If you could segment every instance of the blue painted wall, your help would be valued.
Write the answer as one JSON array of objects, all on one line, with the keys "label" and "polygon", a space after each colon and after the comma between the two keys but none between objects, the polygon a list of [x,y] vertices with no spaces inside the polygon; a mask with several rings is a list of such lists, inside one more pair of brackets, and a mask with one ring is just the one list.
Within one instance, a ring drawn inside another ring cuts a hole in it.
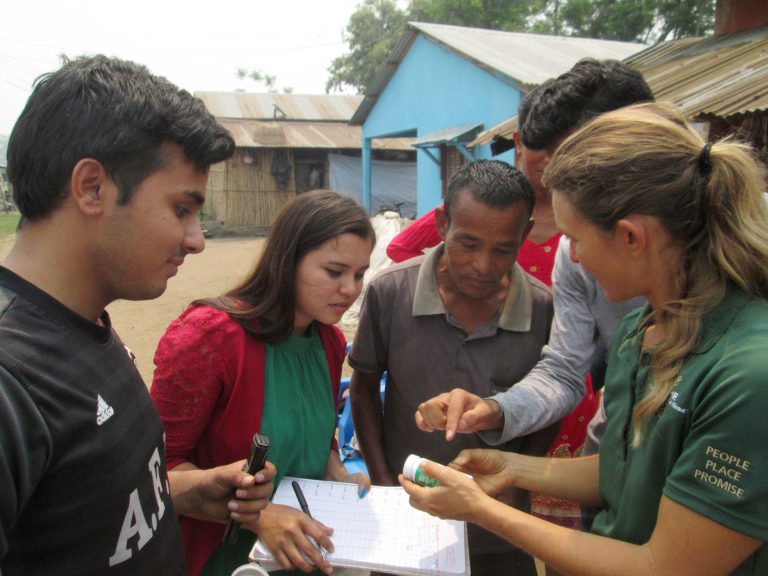
[{"label": "blue painted wall", "polygon": [[[419,34],[372,109],[363,127],[364,139],[410,131],[417,136],[423,136],[438,130],[464,124],[482,123],[484,130],[516,114],[521,95],[515,87],[450,51],[433,43]],[[417,151],[417,209],[420,216],[441,203],[440,167],[422,151]],[[477,158],[491,158],[490,145],[475,147],[474,153]],[[514,163],[514,151],[510,151],[493,158]],[[438,150],[432,147],[431,152],[436,155]]]}]

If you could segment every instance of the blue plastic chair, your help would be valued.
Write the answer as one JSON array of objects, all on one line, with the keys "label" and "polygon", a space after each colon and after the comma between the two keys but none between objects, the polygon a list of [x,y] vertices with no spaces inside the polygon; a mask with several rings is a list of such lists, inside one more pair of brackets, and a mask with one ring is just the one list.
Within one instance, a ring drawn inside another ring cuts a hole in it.
[{"label": "blue plastic chair", "polygon": [[[351,473],[361,472],[367,475],[368,471],[360,452],[350,444],[355,432],[352,414],[351,402],[348,395],[344,400],[344,394],[349,388],[350,382],[350,378],[341,378],[339,393],[339,404],[344,403],[343,407],[337,419],[338,436],[337,436],[339,451],[342,462],[347,470]],[[383,403],[387,376],[386,371],[382,376],[380,386],[380,392]],[[347,354],[352,344],[347,344]]]},{"label": "blue plastic chair", "polygon": [[342,378],[339,393],[339,404],[343,402],[343,406],[338,416],[337,424],[338,430],[338,441],[340,453],[344,457],[354,432],[354,424],[352,419],[351,406],[351,402],[349,396],[344,399],[344,393],[348,390],[351,378]]}]

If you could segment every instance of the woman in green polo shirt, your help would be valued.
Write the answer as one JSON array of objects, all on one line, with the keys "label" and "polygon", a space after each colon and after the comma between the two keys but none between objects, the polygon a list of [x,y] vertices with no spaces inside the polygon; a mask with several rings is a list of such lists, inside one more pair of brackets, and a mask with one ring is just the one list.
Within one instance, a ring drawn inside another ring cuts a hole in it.
[{"label": "woman in green polo shirt", "polygon": [[[749,147],[730,140],[706,144],[670,104],[642,104],[603,114],[563,142],[544,175],[553,192],[557,224],[571,240],[571,257],[596,277],[611,301],[643,295],[650,304],[628,315],[615,333],[605,384],[606,431],[597,456],[575,459],[545,459],[487,450],[462,451],[451,466],[474,475],[475,483],[455,471],[424,464],[424,473],[436,477],[442,487],[427,489],[401,479],[415,506],[442,517],[465,519],[493,531],[545,561],[547,565],[562,574],[766,575],[768,566],[768,451],[764,446],[768,433],[768,211],[762,199],[765,175]],[[511,485],[602,508],[589,535],[550,524],[513,509],[492,497]]]},{"label": "woman in green polo shirt", "polygon": [[[270,437],[269,460],[276,467],[275,486],[285,475],[358,483],[361,496],[370,488],[370,480],[363,474],[350,475],[341,463],[334,437],[340,377],[345,354],[345,337],[335,325],[360,294],[376,236],[367,215],[354,200],[324,189],[303,193],[286,204],[277,216],[253,273],[221,297],[196,301],[171,324],[158,345],[151,395],[166,429],[166,460],[172,492],[183,495],[186,479],[210,469],[247,458],[254,432]],[[312,571],[316,566],[329,573],[331,567],[312,541],[332,550],[331,530],[295,508],[270,504],[258,514],[251,513],[248,491],[240,489],[214,509],[200,509],[197,515],[180,517],[189,575],[229,576],[236,567],[246,563],[256,536],[271,549],[282,568]],[[221,544],[227,517],[242,523],[235,544]]]}]

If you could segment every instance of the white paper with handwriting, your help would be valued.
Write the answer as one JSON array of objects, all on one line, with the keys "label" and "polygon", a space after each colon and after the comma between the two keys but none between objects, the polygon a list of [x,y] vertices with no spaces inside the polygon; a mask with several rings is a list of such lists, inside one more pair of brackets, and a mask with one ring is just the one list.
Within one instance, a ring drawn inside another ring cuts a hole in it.
[{"label": "white paper with handwriting", "polygon": [[[373,486],[364,498],[358,498],[356,484],[285,477],[275,491],[272,503],[301,508],[290,483],[295,479],[300,485],[313,518],[334,529],[332,539],[335,551],[327,554],[328,561],[334,566],[366,569],[405,575],[469,575],[465,522],[439,519],[411,507],[406,492],[400,487]],[[278,568],[270,551],[258,540],[249,557],[270,571]]]}]

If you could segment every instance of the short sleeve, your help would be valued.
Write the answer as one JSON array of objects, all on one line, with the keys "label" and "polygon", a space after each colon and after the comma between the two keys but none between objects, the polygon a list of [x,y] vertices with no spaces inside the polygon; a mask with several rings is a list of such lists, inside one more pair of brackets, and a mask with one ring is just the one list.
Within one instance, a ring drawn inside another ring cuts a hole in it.
[{"label": "short sleeve", "polygon": [[320,336],[328,365],[330,379],[334,401],[334,406],[338,409],[338,397],[343,364],[346,357],[346,339],[342,331],[336,325],[321,325],[320,330]]},{"label": "short sleeve", "polygon": [[664,494],[671,499],[731,529],[764,541],[768,540],[768,450],[764,447],[768,434],[768,356],[763,346],[745,346],[736,354],[727,354],[697,387],[697,395],[689,406],[673,395],[670,401],[677,410],[691,410],[690,430],[684,440],[682,452],[665,484]]},{"label": "short sleeve", "polygon": [[382,332],[387,330],[389,322],[380,316],[380,306],[378,290],[380,280],[376,277],[368,286],[361,308],[358,327],[348,359],[350,365],[353,369],[370,373],[381,373],[385,371],[388,354]]}]

